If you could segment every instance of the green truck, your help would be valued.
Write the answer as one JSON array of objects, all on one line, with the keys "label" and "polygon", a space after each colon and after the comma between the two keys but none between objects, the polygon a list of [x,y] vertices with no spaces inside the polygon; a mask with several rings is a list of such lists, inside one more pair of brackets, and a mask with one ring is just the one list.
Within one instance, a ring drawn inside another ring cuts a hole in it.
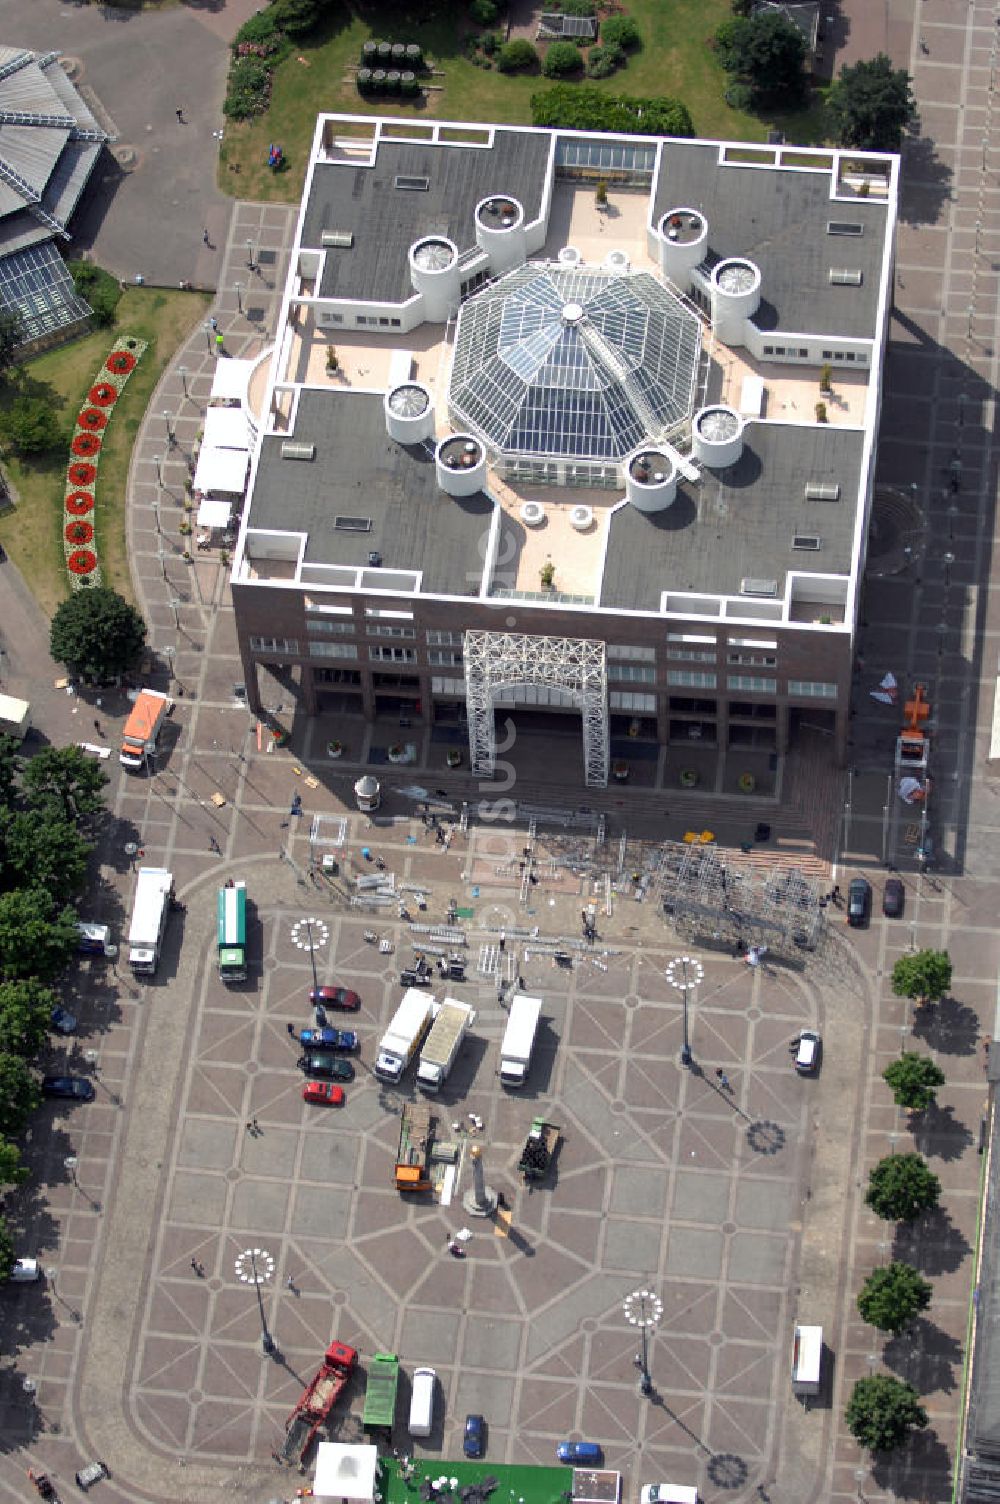
[{"label": "green truck", "polygon": [[376,1353],[368,1366],[363,1419],[364,1430],[383,1430],[390,1434],[394,1422],[399,1369],[399,1361],[396,1355],[384,1353]]}]

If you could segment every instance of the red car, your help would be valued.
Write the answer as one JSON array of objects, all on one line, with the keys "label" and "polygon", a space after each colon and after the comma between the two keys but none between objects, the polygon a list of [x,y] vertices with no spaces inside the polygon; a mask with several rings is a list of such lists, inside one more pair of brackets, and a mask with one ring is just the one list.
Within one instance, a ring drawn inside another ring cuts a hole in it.
[{"label": "red car", "polygon": [[303,1100],[311,1104],[340,1106],[344,1104],[345,1096],[343,1089],[334,1083],[325,1081],[311,1080],[304,1085],[302,1092]]},{"label": "red car", "polygon": [[361,998],[356,992],[334,985],[319,987],[311,990],[309,996],[311,1004],[342,1011],[358,1011],[361,1006]]}]

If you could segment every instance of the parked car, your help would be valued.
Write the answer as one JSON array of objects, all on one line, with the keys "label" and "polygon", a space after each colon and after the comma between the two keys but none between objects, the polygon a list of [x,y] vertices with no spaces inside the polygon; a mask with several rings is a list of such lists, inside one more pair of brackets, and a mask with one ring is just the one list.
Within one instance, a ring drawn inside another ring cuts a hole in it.
[{"label": "parked car", "polygon": [[331,1052],[310,1050],[299,1057],[298,1067],[309,1077],[348,1082],[353,1080],[355,1076],[354,1066],[348,1061]]},{"label": "parked car", "polygon": [[848,893],[847,912],[847,920],[850,927],[864,927],[867,923],[870,913],[872,889],[868,880],[862,877],[857,877],[850,882]]},{"label": "parked car", "polygon": [[799,1036],[794,1059],[794,1065],[797,1072],[801,1074],[812,1074],[818,1069],[822,1050],[821,1036],[816,1031],[808,1030],[803,1030]]},{"label": "parked car", "polygon": [[91,1081],[81,1077],[68,1075],[56,1076],[43,1076],[41,1083],[41,1094],[45,1097],[78,1101],[92,1101],[95,1095],[95,1090]]},{"label": "parked car", "polygon": [[85,1492],[96,1483],[111,1475],[104,1461],[95,1461],[86,1465],[75,1474],[75,1480],[78,1487]]},{"label": "parked car", "polygon": [[602,1447],[596,1443],[585,1441],[562,1441],[557,1448],[557,1456],[559,1461],[577,1464],[589,1464],[596,1465],[601,1463],[603,1459]]},{"label": "parked car", "polygon": [[466,1416],[463,1439],[463,1451],[466,1458],[477,1459],[484,1455],[485,1447],[485,1422],[482,1414],[471,1413]]},{"label": "parked car", "polygon": [[10,1275],[11,1282],[33,1282],[39,1280],[42,1272],[37,1260],[32,1257],[23,1257],[16,1260]]},{"label": "parked car", "polygon": [[309,997],[313,1005],[321,1004],[325,1007],[345,1011],[358,1011],[361,1006],[360,996],[354,991],[335,985],[325,985],[310,990]]},{"label": "parked car", "polygon": [[61,1035],[70,1035],[76,1032],[78,1021],[74,1015],[60,1005],[56,1005],[52,1008],[50,1016],[50,1023],[53,1030]]},{"label": "parked car", "polygon": [[905,904],[905,889],[902,880],[897,877],[891,877],[886,879],[883,892],[883,914],[887,917],[897,918],[902,916]]},{"label": "parked car", "polygon": [[302,1029],[299,1034],[299,1040],[303,1047],[327,1049],[343,1052],[354,1052],[358,1047],[358,1034],[351,1030],[341,1030],[331,1027]]},{"label": "parked car", "polygon": [[329,1081],[311,1080],[306,1082],[302,1089],[303,1100],[313,1105],[331,1105],[342,1106],[346,1097],[343,1088]]},{"label": "parked car", "polygon": [[693,1486],[662,1483],[643,1486],[640,1492],[640,1504],[698,1504],[697,1488]]}]

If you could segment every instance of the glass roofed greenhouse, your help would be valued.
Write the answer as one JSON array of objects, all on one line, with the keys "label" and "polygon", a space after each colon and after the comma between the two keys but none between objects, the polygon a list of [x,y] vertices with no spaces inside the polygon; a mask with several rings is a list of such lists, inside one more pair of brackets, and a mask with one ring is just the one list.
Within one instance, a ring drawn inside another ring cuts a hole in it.
[{"label": "glass roofed greenhouse", "polygon": [[566,459],[602,467],[618,462],[643,442],[660,438],[692,412],[702,333],[697,317],[650,274],[530,263],[505,276],[463,305],[459,319],[449,398],[455,426],[469,426],[504,456]]}]

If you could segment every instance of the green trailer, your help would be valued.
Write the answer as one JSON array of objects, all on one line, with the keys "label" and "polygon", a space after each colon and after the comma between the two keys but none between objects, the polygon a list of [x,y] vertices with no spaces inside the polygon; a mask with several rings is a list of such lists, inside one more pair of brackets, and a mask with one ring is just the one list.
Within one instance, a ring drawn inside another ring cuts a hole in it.
[{"label": "green trailer", "polygon": [[395,1354],[376,1353],[368,1366],[363,1419],[364,1430],[383,1430],[390,1433],[394,1422],[399,1370],[399,1360]]}]

